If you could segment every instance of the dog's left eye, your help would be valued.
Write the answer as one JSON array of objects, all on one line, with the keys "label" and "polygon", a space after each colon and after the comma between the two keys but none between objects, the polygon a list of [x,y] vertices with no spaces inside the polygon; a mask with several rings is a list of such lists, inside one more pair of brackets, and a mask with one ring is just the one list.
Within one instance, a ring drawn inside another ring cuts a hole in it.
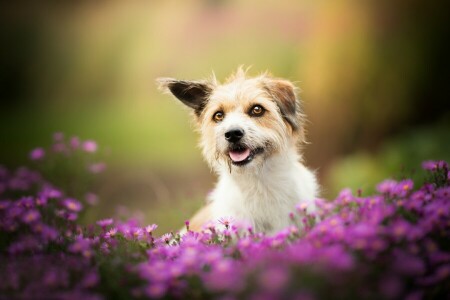
[{"label": "dog's left eye", "polygon": [[258,105],[255,105],[250,109],[249,114],[251,116],[262,116],[264,114],[265,110],[262,106]]},{"label": "dog's left eye", "polygon": [[213,115],[213,119],[215,122],[219,122],[223,120],[224,118],[224,113],[222,111],[218,111]]}]

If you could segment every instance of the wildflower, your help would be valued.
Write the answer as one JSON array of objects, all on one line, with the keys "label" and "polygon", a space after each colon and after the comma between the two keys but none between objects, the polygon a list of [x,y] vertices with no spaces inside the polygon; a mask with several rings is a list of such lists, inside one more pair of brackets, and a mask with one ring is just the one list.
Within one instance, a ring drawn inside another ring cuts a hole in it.
[{"label": "wildflower", "polygon": [[35,201],[37,206],[43,206],[47,205],[48,201],[48,199],[46,198],[37,198]]},{"label": "wildflower", "polygon": [[35,222],[39,220],[41,216],[39,212],[39,211],[32,209],[34,210],[29,210],[24,213],[22,217],[22,221],[25,223],[30,224]]},{"label": "wildflower", "polygon": [[160,237],[160,241],[168,245],[169,245],[172,238],[172,235],[168,233],[165,234]]},{"label": "wildflower", "polygon": [[234,220],[232,217],[222,217],[220,218],[219,218],[218,222],[223,225],[224,225],[227,230],[229,228],[231,224]]},{"label": "wildflower", "polygon": [[16,205],[21,207],[30,208],[34,207],[34,199],[31,197],[23,197],[17,201],[16,204]]},{"label": "wildflower", "polygon": [[300,213],[306,213],[308,207],[308,203],[302,202],[304,203],[300,203],[295,206],[296,210]]},{"label": "wildflower", "polygon": [[88,239],[80,237],[78,237],[68,248],[69,252],[82,254],[85,258],[90,258],[93,254],[91,247],[91,241]]},{"label": "wildflower", "polygon": [[422,168],[425,170],[434,172],[435,171],[439,169],[449,168],[447,162],[443,161],[434,161],[430,160],[428,161],[424,161],[422,164]]},{"label": "wildflower", "polygon": [[42,148],[36,148],[32,150],[29,155],[29,158],[34,161],[42,160],[45,156],[45,150]]},{"label": "wildflower", "polygon": [[113,223],[113,219],[109,218],[111,219],[105,219],[97,221],[96,224],[103,228],[105,228]]},{"label": "wildflower", "polygon": [[145,227],[145,231],[149,234],[150,234],[159,226],[155,224],[150,224],[152,225],[149,225]]},{"label": "wildflower", "polygon": [[335,201],[336,202],[339,204],[346,206],[355,201],[355,197],[353,195],[351,190],[347,188],[341,191]]},{"label": "wildflower", "polygon": [[143,235],[144,231],[140,228],[132,228],[130,232],[133,238],[139,240],[143,237]]},{"label": "wildflower", "polygon": [[109,239],[110,238],[114,237],[117,233],[118,232],[117,228],[111,228],[105,235],[105,237]]},{"label": "wildflower", "polygon": [[72,198],[66,198],[62,203],[66,209],[67,208],[70,211],[77,212],[81,211],[83,207],[81,203],[78,201]]},{"label": "wildflower", "polygon": [[92,140],[87,140],[82,143],[82,148],[85,152],[92,153],[96,152],[98,147],[96,142]]},{"label": "wildflower", "polygon": [[62,192],[61,191],[50,186],[45,186],[39,194],[40,198],[52,199],[59,198],[62,196]]},{"label": "wildflower", "polygon": [[376,189],[379,193],[386,194],[391,194],[396,186],[397,186],[397,182],[394,180],[389,179],[387,180],[386,180],[377,185]]},{"label": "wildflower", "polygon": [[409,180],[405,180],[398,182],[398,184],[393,188],[392,193],[395,196],[400,197],[404,197],[410,193],[412,191],[413,187],[413,181],[408,179]]},{"label": "wildflower", "polygon": [[398,240],[404,237],[411,227],[409,223],[403,220],[398,220],[394,222],[393,223],[391,227],[392,229],[392,235]]},{"label": "wildflower", "polygon": [[41,225],[41,227],[39,231],[41,236],[44,241],[53,241],[57,239],[59,235],[59,231],[54,228],[47,225]]},{"label": "wildflower", "polygon": [[78,137],[74,136],[75,137],[71,137],[70,141],[70,145],[72,149],[77,149],[79,148],[81,143],[80,144],[80,139]]},{"label": "wildflower", "polygon": [[289,215],[289,219],[293,221],[295,221],[295,216],[293,212],[290,212]]},{"label": "wildflower", "polygon": [[68,212],[65,216],[66,219],[70,221],[74,221],[77,220],[78,216],[78,214],[73,212]]}]

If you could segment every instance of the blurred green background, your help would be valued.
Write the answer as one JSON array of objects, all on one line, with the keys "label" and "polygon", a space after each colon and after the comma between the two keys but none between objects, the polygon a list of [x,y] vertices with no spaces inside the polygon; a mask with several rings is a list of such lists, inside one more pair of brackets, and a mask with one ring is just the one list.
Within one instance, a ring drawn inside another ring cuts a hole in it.
[{"label": "blurred green background", "polygon": [[94,218],[110,216],[118,204],[143,214],[146,221],[159,223],[162,230],[176,229],[203,203],[205,196],[213,186],[214,179],[196,147],[196,137],[186,109],[166,95],[161,95],[156,89],[155,78],[162,76],[193,79],[209,76],[213,70],[222,80],[240,65],[252,66],[250,73],[255,74],[265,70],[296,82],[303,89],[301,94],[308,117],[308,138],[311,143],[305,150],[307,165],[317,170],[323,189],[323,196],[333,198],[342,187],[361,188],[365,194],[371,192],[375,183],[387,176],[410,176],[424,159],[450,159],[450,80],[448,10],[429,1],[260,1],[192,0],[180,1],[73,1],[19,4],[0,3],[0,162],[11,167],[25,163],[30,148],[47,144],[54,131],[97,140],[108,157],[109,168],[97,184],[102,203],[90,214]]}]

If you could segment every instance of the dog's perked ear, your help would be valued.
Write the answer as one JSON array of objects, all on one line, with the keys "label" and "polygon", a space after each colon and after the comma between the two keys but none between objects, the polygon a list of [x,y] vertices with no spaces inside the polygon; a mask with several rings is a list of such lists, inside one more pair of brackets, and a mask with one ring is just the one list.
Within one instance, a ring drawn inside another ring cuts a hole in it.
[{"label": "dog's perked ear", "polygon": [[212,85],[205,81],[190,81],[178,80],[170,78],[158,78],[157,83],[159,84],[159,88],[164,91],[169,91],[184,104],[193,109],[196,115],[199,116],[206,105],[208,98],[211,93],[213,89]]},{"label": "dog's perked ear", "polygon": [[277,104],[283,117],[290,126],[292,127],[293,131],[297,131],[300,127],[300,119],[301,111],[299,102],[296,95],[296,87],[289,81],[281,79],[273,79],[272,78],[263,80],[263,86],[269,95]]}]

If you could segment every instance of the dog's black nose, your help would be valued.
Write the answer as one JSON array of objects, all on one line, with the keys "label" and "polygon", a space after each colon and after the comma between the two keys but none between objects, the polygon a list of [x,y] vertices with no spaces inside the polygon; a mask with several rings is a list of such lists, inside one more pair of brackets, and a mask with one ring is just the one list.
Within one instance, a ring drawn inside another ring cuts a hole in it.
[{"label": "dog's black nose", "polygon": [[244,136],[244,132],[242,129],[238,128],[235,128],[230,130],[225,133],[225,139],[230,142],[233,143],[237,142]]}]

